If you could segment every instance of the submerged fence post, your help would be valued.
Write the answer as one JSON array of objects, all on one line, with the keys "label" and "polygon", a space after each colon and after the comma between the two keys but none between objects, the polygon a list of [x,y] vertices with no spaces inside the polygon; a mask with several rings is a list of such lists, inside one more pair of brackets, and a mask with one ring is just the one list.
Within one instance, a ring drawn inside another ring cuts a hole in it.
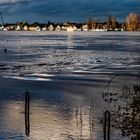
[{"label": "submerged fence post", "polygon": [[25,132],[27,136],[29,136],[30,130],[30,115],[29,117],[30,109],[30,94],[31,93],[27,92],[25,94]]},{"label": "submerged fence post", "polygon": [[105,111],[104,116],[104,140],[110,140],[110,112],[109,111]]}]

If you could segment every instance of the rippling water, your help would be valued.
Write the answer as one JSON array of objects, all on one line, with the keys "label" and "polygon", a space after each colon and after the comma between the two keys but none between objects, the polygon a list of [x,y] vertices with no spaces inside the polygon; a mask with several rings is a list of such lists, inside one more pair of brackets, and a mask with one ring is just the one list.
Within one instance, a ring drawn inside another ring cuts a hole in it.
[{"label": "rippling water", "polygon": [[[140,37],[140,32],[135,32],[131,33],[125,32],[105,32],[101,33],[97,32],[20,32],[1,32],[0,33],[0,105],[0,139],[10,139],[57,140],[101,140],[103,136],[101,119],[105,108],[101,95],[111,77],[115,75],[118,76],[112,85],[114,90],[121,89],[122,83],[130,81],[133,82],[132,77],[140,71],[140,45],[139,41]],[[29,91],[31,95],[31,103],[30,120],[31,130],[29,138],[25,137],[24,122],[24,92]],[[112,129],[111,136],[114,140],[122,139],[121,135],[117,134]],[[7,49],[7,54],[3,53],[5,48]]]}]

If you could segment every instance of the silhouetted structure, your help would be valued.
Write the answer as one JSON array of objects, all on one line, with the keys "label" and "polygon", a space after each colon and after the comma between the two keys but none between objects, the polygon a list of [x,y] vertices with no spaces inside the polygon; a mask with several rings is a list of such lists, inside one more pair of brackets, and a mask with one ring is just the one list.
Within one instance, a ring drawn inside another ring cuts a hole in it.
[{"label": "silhouetted structure", "polygon": [[87,23],[88,29],[92,29],[93,27],[93,21],[92,17],[89,17],[87,21]]},{"label": "silhouetted structure", "polygon": [[114,30],[114,32],[117,27],[116,17],[114,15],[112,18],[112,30]]},{"label": "silhouetted structure", "polygon": [[111,26],[111,16],[107,16],[106,19],[107,30],[110,30]]},{"label": "silhouetted structure", "polygon": [[6,54],[7,53],[7,49],[4,49],[4,53]]},{"label": "silhouetted structure", "polygon": [[2,25],[4,28],[4,23],[2,10],[0,8],[0,13],[1,17]]},{"label": "silhouetted structure", "polygon": [[30,131],[30,119],[29,115],[30,111],[30,96],[29,92],[26,92],[25,95],[25,132],[27,136],[29,135]]},{"label": "silhouetted structure", "polygon": [[110,112],[109,111],[105,111],[104,116],[104,140],[110,140]]}]

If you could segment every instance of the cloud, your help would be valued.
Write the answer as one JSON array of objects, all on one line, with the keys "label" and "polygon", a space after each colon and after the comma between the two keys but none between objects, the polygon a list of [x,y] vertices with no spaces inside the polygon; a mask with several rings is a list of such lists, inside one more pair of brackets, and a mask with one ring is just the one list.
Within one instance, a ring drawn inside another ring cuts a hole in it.
[{"label": "cloud", "polygon": [[4,4],[13,3],[17,1],[18,0],[1,0],[0,3],[0,4]]},{"label": "cloud", "polygon": [[17,3],[27,1],[25,0],[0,0],[0,4],[6,4]]},{"label": "cloud", "polygon": [[106,15],[113,15],[123,19],[131,12],[135,12],[139,13],[140,5],[140,1],[138,0],[116,0],[118,1],[110,0],[82,0],[0,0],[0,6],[5,14],[7,21],[10,20],[27,20],[32,21],[37,20],[46,21],[50,20],[57,21],[64,21],[68,20],[77,21],[85,21],[88,16],[98,17],[99,16],[104,18],[105,20]]}]

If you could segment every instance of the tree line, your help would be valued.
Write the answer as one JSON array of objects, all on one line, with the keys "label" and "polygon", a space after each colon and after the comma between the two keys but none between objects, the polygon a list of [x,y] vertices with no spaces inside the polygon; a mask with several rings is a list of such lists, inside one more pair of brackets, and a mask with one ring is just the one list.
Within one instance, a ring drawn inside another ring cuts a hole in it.
[{"label": "tree line", "polygon": [[120,25],[118,22],[116,17],[114,16],[108,16],[107,15],[106,20],[103,24],[101,21],[101,19],[99,16],[96,21],[94,18],[90,17],[89,17],[87,21],[88,29],[101,29],[106,28],[108,30],[114,30],[118,28],[119,28],[129,31],[140,31],[140,15],[132,12],[133,13],[131,13],[126,17],[126,21],[123,23],[121,23],[121,28]]}]

